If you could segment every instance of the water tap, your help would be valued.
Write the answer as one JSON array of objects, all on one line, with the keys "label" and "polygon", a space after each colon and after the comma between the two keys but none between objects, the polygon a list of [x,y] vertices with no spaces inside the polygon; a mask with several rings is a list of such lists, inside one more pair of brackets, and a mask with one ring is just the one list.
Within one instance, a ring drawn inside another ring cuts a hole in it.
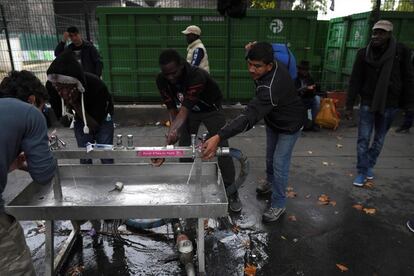
[{"label": "water tap", "polygon": [[51,135],[49,139],[49,146],[51,150],[57,150],[63,147],[66,147],[66,143],[62,140],[56,135]]}]

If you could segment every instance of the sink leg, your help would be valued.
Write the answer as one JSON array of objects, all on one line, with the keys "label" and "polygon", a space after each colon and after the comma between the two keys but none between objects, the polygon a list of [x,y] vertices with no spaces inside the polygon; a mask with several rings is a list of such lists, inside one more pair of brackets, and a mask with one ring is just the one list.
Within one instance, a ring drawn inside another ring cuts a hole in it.
[{"label": "sink leg", "polygon": [[46,276],[50,276],[54,275],[54,221],[52,220],[47,220],[45,223],[45,274]]},{"label": "sink leg", "polygon": [[204,219],[202,218],[198,218],[198,223],[197,240],[198,238],[197,247],[198,263],[199,271],[199,275],[205,275],[205,261],[204,242]]}]

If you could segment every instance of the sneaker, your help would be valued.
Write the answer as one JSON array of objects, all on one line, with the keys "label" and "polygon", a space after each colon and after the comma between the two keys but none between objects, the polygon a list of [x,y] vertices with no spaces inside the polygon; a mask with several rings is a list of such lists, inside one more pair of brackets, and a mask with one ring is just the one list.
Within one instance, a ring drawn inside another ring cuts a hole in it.
[{"label": "sneaker", "polygon": [[372,180],[374,179],[374,175],[372,169],[373,168],[368,168],[366,175],[366,179],[368,180]]},{"label": "sneaker", "polygon": [[285,212],[286,208],[275,208],[271,207],[265,211],[262,217],[263,222],[273,222],[279,219],[280,216]]},{"label": "sneaker", "polygon": [[354,179],[353,184],[355,186],[362,187],[364,184],[366,180],[366,176],[363,174],[358,174],[356,178]]},{"label": "sneaker", "polygon": [[233,212],[240,212],[242,209],[242,205],[238,194],[237,192],[233,194],[228,196],[229,204],[229,209]]},{"label": "sneaker", "polygon": [[414,233],[414,220],[408,220],[406,224],[409,230]]},{"label": "sneaker", "polygon": [[409,133],[410,128],[409,127],[401,126],[402,127],[397,128],[395,132],[398,133]]},{"label": "sneaker", "polygon": [[264,182],[259,182],[258,186],[257,184],[256,192],[260,195],[268,194],[272,192],[272,188],[270,183],[266,181]]}]

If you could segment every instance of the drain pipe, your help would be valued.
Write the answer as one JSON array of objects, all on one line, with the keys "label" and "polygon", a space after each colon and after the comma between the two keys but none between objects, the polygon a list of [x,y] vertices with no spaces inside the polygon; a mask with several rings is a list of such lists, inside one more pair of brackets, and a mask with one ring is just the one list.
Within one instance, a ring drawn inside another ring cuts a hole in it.
[{"label": "drain pipe", "polygon": [[193,252],[193,246],[191,241],[188,237],[188,236],[184,234],[182,230],[182,226],[180,222],[176,221],[177,222],[173,224],[174,233],[176,238],[176,244],[179,255],[180,262],[184,265],[186,272],[187,276],[194,276],[196,275],[195,268],[193,262],[194,253]]},{"label": "drain pipe", "polygon": [[140,230],[145,230],[160,227],[170,222],[170,220],[168,219],[127,219],[125,222],[126,225],[135,229]]},{"label": "drain pipe", "polygon": [[218,156],[229,156],[237,160],[240,164],[240,171],[239,175],[233,184],[227,187],[226,188],[227,194],[230,195],[238,191],[238,190],[244,182],[246,179],[250,169],[250,165],[248,160],[246,156],[238,149],[234,148],[228,148],[224,147],[222,148],[218,148],[216,154]]}]

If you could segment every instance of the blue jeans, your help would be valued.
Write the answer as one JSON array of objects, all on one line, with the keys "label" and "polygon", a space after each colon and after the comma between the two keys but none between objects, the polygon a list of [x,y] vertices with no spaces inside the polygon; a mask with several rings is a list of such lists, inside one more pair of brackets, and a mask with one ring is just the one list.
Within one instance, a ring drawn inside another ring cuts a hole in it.
[{"label": "blue jeans", "polygon": [[267,141],[266,154],[266,168],[267,180],[272,186],[272,190],[271,207],[276,208],[283,208],[286,204],[286,198],[285,191],[287,187],[290,163],[293,148],[301,132],[300,130],[293,134],[287,134],[279,133],[266,126],[266,137]]},{"label": "blue jeans", "polygon": [[[84,125],[83,121],[79,120],[75,121],[74,126],[74,132],[78,147],[85,147],[88,142],[92,143],[107,144],[113,144],[114,126],[112,119],[108,121],[104,120],[101,124],[97,132],[92,134],[84,134],[83,129]],[[101,164],[110,164],[114,163],[114,159],[101,159]],[[81,159],[80,162],[82,164],[92,164],[92,159]]]},{"label": "blue jeans", "polygon": [[[366,175],[368,168],[373,168],[382,149],[385,140],[385,136],[391,126],[391,124],[398,110],[397,108],[386,108],[383,114],[371,112],[369,111],[370,107],[365,105],[364,106],[360,106],[357,147],[357,166],[358,174]],[[374,135],[372,143],[371,143],[373,129],[374,131]]]},{"label": "blue jeans", "polygon": [[321,99],[319,95],[315,95],[314,97],[310,98],[306,98],[302,99],[303,102],[307,110],[311,109],[312,119],[313,123],[320,109],[320,103]]}]

